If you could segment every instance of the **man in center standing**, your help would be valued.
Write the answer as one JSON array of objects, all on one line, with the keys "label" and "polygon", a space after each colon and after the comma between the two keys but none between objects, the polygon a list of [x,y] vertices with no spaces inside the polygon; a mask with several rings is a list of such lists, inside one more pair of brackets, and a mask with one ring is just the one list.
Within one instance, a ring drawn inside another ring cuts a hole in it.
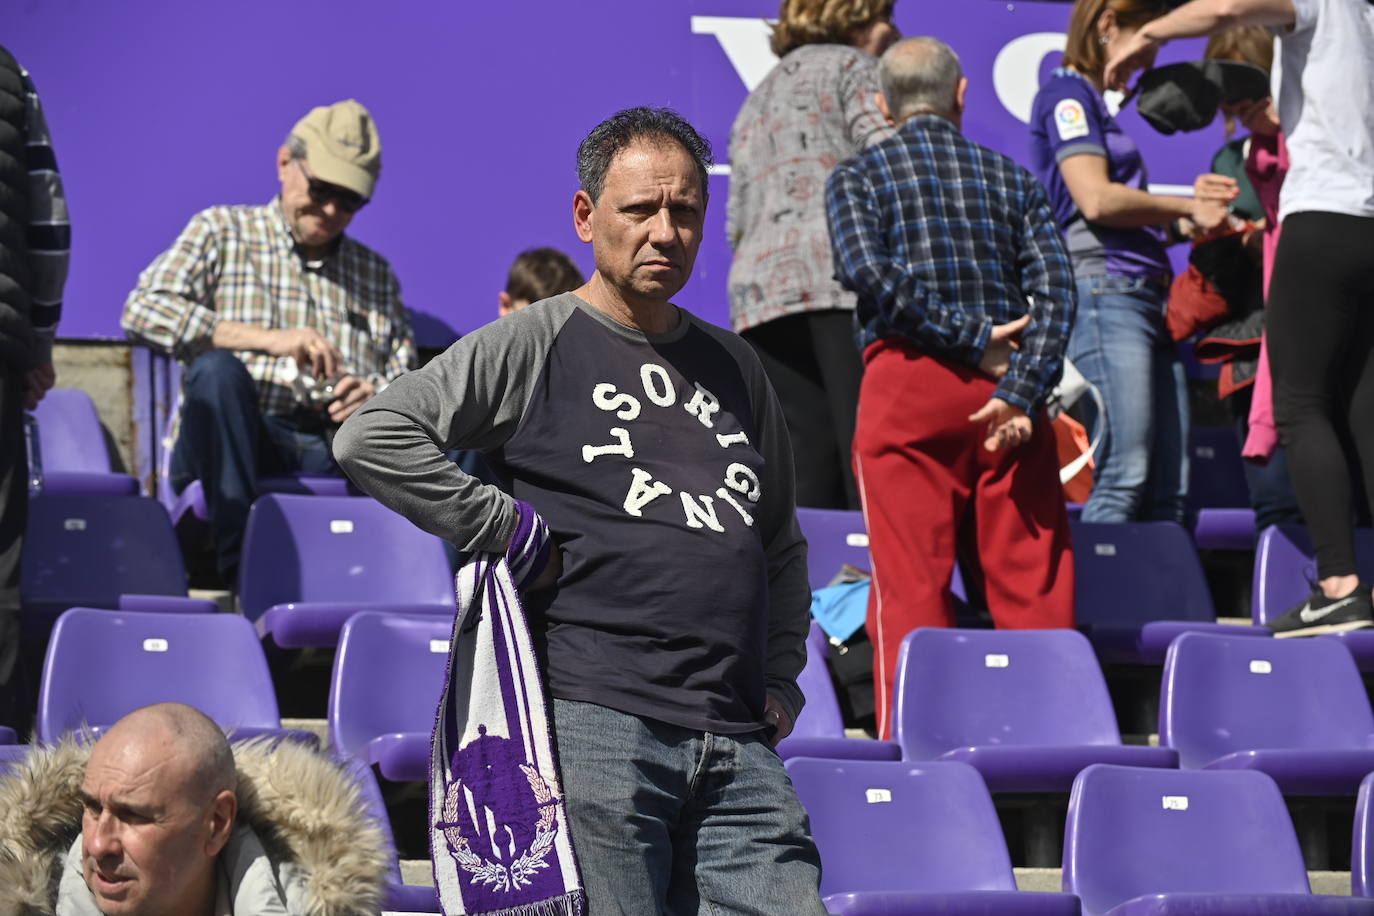
[{"label": "man in center standing", "polygon": [[858,296],[856,312],[865,358],[854,447],[856,475],[870,540],[873,573],[867,626],[875,647],[875,701],[881,733],[889,734],[894,667],[903,636],[918,626],[953,626],[951,577],[958,554],[966,577],[981,585],[996,626],[1006,628],[1048,628],[1073,626],[1073,566],[1054,435],[1042,406],[1059,377],[1077,299],[1071,267],[1043,188],[1030,173],[1003,156],[967,140],[960,131],[967,85],[955,52],[935,38],[913,38],[894,45],[881,57],[879,106],[898,132],[838,166],[828,181],[827,202],[837,278]]},{"label": "man in center standing", "polygon": [[[388,506],[465,551],[506,553],[520,516],[532,507],[547,521],[556,549],[524,601],[552,700],[553,727],[573,841],[593,915],[673,912],[820,914],[819,863],[803,811],[770,743],[787,735],[803,702],[795,680],[804,663],[809,601],[805,544],[795,521],[793,469],[787,428],[756,355],[740,338],[696,318],[670,301],[688,281],[702,236],[710,150],[692,126],[669,110],[638,108],[619,112],[595,128],[580,145],[573,215],[579,238],[592,244],[596,271],[582,288],[537,303],[464,337],[424,368],[399,379],[345,423],[334,445],[340,464],[355,482]],[[481,484],[444,459],[444,451],[479,448],[513,495]]]}]

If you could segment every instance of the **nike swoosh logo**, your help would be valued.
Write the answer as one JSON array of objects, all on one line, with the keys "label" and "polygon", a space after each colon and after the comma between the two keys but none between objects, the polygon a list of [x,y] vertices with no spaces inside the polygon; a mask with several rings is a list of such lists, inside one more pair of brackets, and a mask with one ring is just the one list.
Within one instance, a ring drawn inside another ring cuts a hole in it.
[{"label": "nike swoosh logo", "polygon": [[1354,596],[1350,596],[1319,609],[1312,609],[1309,604],[1299,611],[1299,616],[1304,623],[1312,623],[1319,620],[1338,609],[1354,602]]}]

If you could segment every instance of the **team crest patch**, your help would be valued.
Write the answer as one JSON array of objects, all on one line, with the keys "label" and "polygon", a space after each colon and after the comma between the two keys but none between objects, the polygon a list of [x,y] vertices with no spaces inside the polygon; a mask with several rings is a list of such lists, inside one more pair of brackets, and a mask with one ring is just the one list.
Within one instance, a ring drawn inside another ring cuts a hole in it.
[{"label": "team crest patch", "polygon": [[1054,116],[1058,134],[1061,140],[1069,140],[1089,135],[1089,127],[1085,110],[1082,104],[1077,99],[1064,99],[1057,103],[1054,109]]}]

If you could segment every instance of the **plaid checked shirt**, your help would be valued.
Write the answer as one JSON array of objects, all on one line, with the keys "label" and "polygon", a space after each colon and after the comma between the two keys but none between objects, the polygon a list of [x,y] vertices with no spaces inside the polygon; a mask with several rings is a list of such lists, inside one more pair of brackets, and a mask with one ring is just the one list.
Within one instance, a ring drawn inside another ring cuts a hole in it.
[{"label": "plaid checked shirt", "polygon": [[856,314],[861,347],[886,337],[902,337],[928,354],[977,367],[994,325],[1008,323],[1029,311],[1032,318],[994,395],[1030,413],[1039,408],[1060,377],[1064,352],[1076,307],[1076,290],[1070,262],[1044,190],[1032,174],[1009,159],[965,139],[954,124],[936,115],[919,115],[908,120],[894,136],[841,163],[827,181],[827,210],[837,280],[859,295]]},{"label": "plaid checked shirt", "polygon": [[[129,338],[170,353],[187,363],[210,348],[217,319],[224,319],[271,329],[315,328],[341,351],[343,371],[381,386],[412,368],[414,348],[407,311],[401,303],[399,285],[385,258],[345,235],[326,260],[306,262],[298,252],[277,198],[266,206],[217,206],[196,214],[175,242],[146,269],[126,301],[121,323]],[[298,408],[291,382],[298,372],[294,359],[252,351],[235,352],[258,384],[261,409],[268,415],[290,415]]]}]

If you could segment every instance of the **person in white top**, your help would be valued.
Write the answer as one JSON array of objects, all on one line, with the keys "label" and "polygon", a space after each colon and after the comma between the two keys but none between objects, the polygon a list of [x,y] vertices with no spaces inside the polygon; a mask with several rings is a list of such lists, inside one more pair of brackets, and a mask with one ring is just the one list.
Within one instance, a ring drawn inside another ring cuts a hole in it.
[{"label": "person in white top", "polygon": [[1270,624],[1278,636],[1306,635],[1374,626],[1369,585],[1360,583],[1354,558],[1352,458],[1362,469],[1366,495],[1374,496],[1374,256],[1374,0],[1194,0],[1145,26],[1105,67],[1105,80],[1110,88],[1123,88],[1133,73],[1150,65],[1160,45],[1171,39],[1208,35],[1239,25],[1263,25],[1275,29],[1281,51],[1274,92],[1291,162],[1279,201],[1282,232],[1275,258],[1268,302],[1267,330],[1277,426],[1288,455],[1295,491],[1316,548],[1319,584],[1308,600]]}]

